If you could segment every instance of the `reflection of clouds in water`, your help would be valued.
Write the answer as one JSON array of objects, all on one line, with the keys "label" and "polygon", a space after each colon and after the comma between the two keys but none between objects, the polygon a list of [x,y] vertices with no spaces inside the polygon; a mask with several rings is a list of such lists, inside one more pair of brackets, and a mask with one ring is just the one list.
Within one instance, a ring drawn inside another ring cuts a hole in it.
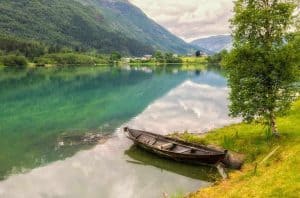
[{"label": "reflection of clouds in water", "polygon": [[[128,149],[131,142],[125,138],[123,133],[118,129],[115,137],[89,151],[81,151],[74,156],[63,161],[58,161],[47,166],[34,169],[30,173],[12,176],[8,179],[0,183],[0,197],[34,198],[39,197],[57,197],[78,198],[84,197],[95,198],[102,197],[111,198],[120,197],[124,198],[155,197],[161,197],[163,192],[171,194],[179,190],[185,192],[196,190],[200,186],[207,186],[207,182],[192,179],[182,176],[150,166],[136,165],[125,161],[130,158],[124,155],[124,150]],[[127,124],[135,128],[146,129],[152,131],[161,131],[165,133],[178,130],[203,131],[230,123],[236,121],[228,118],[227,102],[226,100],[228,89],[223,87],[216,87],[198,84],[191,81],[186,81],[181,85],[174,89],[162,98],[156,101],[151,105],[142,113]]]},{"label": "reflection of clouds in water", "polygon": [[211,71],[201,71],[201,72],[198,78],[193,78],[192,81],[199,84],[203,84],[212,86],[217,87],[226,87],[227,82],[226,79],[219,74]]},{"label": "reflection of clouds in water", "polygon": [[74,156],[63,161],[58,161],[47,166],[43,167],[37,168],[26,174],[13,176],[6,180],[0,183],[0,197],[11,198],[9,197],[25,198],[29,197],[33,198],[46,197],[80,198],[83,197],[96,198],[100,197],[113,198],[117,197],[128,198],[135,198],[146,197],[144,198],[160,197],[164,191],[170,193],[180,189],[186,192],[195,190],[200,186],[205,186],[209,183],[192,179],[182,176],[150,166],[144,166],[125,162],[132,159],[124,155],[124,151],[130,146],[131,142],[124,137],[120,132],[117,136],[111,139],[104,144],[96,146],[94,149],[87,151],[81,151]]},{"label": "reflection of clouds in water", "polygon": [[174,131],[181,131],[188,130],[192,132],[203,132],[218,127],[238,121],[239,120],[228,118],[228,110],[227,106],[228,102],[226,99],[228,94],[228,88],[224,87],[217,87],[195,83],[191,81],[186,81],[178,87],[169,92],[166,96],[156,101],[152,104],[141,114],[130,122],[129,121],[129,126],[147,130],[149,130],[166,133]]}]

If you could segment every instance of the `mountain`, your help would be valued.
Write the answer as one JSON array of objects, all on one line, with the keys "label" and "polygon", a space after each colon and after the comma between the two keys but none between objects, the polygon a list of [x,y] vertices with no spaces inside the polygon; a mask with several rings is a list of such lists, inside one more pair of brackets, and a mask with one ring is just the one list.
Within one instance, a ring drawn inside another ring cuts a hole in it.
[{"label": "mountain", "polygon": [[229,35],[217,35],[219,36],[214,36],[206,38],[198,39],[191,42],[190,44],[194,45],[201,48],[205,49],[214,53],[217,53],[225,49],[229,51],[232,47],[232,37]]},{"label": "mountain", "polygon": [[168,51],[179,53],[187,53],[195,50],[193,47],[174,35],[158,24],[149,18],[137,7],[132,4],[126,0],[76,0],[85,5],[94,7],[100,10],[106,20],[110,26],[110,30],[111,29],[117,32],[121,32],[130,38],[135,39],[148,45],[152,46],[155,50],[159,50]]},{"label": "mountain", "polygon": [[113,51],[118,51],[125,54],[140,55],[152,53],[156,50],[171,51],[177,53],[187,53],[192,47],[163,28],[147,17],[141,10],[125,0],[48,0],[0,0],[0,34],[25,39],[37,40],[52,45],[66,46],[83,49],[96,49],[101,52],[105,53],[109,53]]}]

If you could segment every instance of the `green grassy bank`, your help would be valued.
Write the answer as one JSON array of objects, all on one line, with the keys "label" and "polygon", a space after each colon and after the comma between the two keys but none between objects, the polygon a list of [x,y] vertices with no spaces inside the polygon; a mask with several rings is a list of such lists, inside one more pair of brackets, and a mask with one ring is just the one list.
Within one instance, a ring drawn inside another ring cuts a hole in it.
[{"label": "green grassy bank", "polygon": [[[208,188],[202,189],[187,196],[191,198],[214,197],[236,197],[240,198],[247,197],[300,197],[300,99],[293,106],[287,116],[278,118],[278,127],[281,134],[281,138],[276,138],[271,136],[264,127],[258,124],[247,124],[243,123],[230,126],[215,130],[202,137],[196,135],[192,135],[187,133],[180,135],[180,138],[196,143],[206,143],[219,145],[227,149],[242,153],[246,155],[246,162],[241,171],[231,171],[229,174],[230,179],[218,182],[213,186]],[[269,153],[273,153],[270,157]]]}]

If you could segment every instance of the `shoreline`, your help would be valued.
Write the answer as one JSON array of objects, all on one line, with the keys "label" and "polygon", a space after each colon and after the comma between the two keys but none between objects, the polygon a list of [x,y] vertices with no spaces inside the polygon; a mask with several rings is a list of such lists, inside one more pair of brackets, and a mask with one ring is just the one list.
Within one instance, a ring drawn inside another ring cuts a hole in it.
[{"label": "shoreline", "polygon": [[300,116],[300,100],[298,99],[293,105],[291,109],[286,116],[278,118],[278,125],[281,136],[279,139],[266,132],[265,128],[258,124],[248,124],[244,123],[234,124],[219,129],[213,130],[201,136],[188,133],[176,134],[179,138],[192,143],[211,144],[222,146],[223,148],[246,155],[245,163],[241,170],[236,171],[232,170],[228,171],[230,179],[217,181],[213,186],[200,189],[185,196],[189,198],[226,197],[297,197],[300,187],[299,183],[296,185],[300,178],[298,171],[300,159],[297,157],[300,152],[300,141],[299,136],[300,126],[290,124],[299,122]]},{"label": "shoreline", "polygon": [[[99,63],[93,64],[89,63],[71,64],[46,64],[42,66],[32,62],[30,62],[27,64],[29,65],[23,68],[41,68],[58,67],[70,67],[74,66],[75,67],[94,66],[117,66],[124,65],[142,67],[154,67],[173,66],[186,66],[186,67],[198,65],[202,67],[207,65],[207,63],[203,63],[201,66],[201,64],[196,62],[186,63],[187,62],[179,63],[134,63],[120,62],[116,64],[108,63]],[[5,68],[22,68],[24,67],[22,66],[10,66],[0,65],[0,67]]]}]

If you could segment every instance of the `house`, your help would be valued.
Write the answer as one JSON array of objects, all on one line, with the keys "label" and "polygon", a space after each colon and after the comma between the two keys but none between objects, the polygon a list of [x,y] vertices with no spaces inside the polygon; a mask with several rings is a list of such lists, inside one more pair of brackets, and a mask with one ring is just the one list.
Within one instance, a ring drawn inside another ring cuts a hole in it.
[{"label": "house", "polygon": [[152,57],[152,55],[144,55],[142,59],[146,60],[150,60]]}]

